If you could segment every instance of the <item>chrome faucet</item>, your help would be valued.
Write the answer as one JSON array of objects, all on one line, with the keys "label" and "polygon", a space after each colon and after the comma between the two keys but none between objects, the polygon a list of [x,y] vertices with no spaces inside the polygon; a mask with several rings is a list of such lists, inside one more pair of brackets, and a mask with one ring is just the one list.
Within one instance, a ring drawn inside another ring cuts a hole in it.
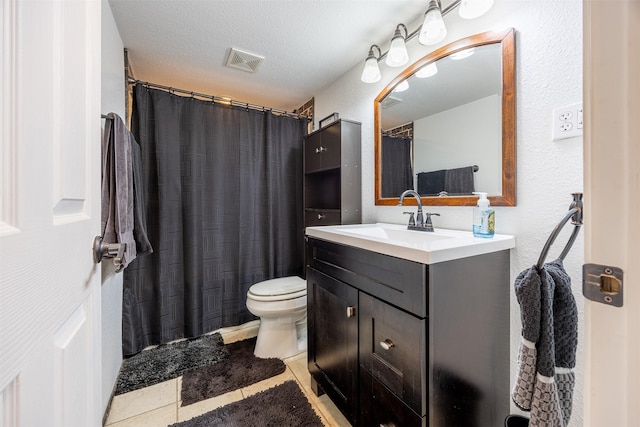
[{"label": "chrome faucet", "polygon": [[427,213],[427,221],[425,225],[424,218],[422,208],[422,203],[420,195],[416,191],[412,190],[406,190],[401,194],[399,199],[398,206],[402,206],[405,196],[412,196],[416,198],[418,207],[417,213],[415,221],[413,217],[413,213],[408,213],[411,214],[409,224],[407,228],[411,230],[425,231],[429,232],[433,232],[434,230],[431,220],[431,216],[434,215],[440,216],[436,213]]},{"label": "chrome faucet", "polygon": [[405,197],[409,195],[413,196],[416,198],[418,206],[417,215],[415,222],[415,227],[423,227],[424,223],[422,208],[422,204],[420,195],[415,191],[410,189],[405,191],[401,194],[399,199],[398,206],[402,206]]}]

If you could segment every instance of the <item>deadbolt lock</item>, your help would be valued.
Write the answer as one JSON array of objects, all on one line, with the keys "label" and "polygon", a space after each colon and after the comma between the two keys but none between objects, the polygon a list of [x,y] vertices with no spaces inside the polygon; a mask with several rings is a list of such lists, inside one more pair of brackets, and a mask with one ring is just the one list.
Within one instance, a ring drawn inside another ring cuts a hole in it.
[{"label": "deadbolt lock", "polygon": [[623,303],[623,272],[621,268],[594,264],[585,264],[583,267],[583,295],[590,300],[618,307],[622,307]]}]

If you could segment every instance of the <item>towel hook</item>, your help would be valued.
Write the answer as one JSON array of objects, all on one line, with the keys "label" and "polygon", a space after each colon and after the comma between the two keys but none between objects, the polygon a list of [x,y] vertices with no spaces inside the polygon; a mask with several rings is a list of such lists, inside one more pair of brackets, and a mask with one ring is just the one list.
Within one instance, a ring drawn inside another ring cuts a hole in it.
[{"label": "towel hook", "polygon": [[536,265],[538,269],[541,269],[547,256],[549,250],[562,229],[569,219],[572,219],[572,223],[575,227],[566,245],[558,258],[564,260],[576,239],[581,226],[583,225],[583,203],[582,201],[583,193],[572,193],[573,200],[569,208],[569,210],[553,230],[544,246]]}]

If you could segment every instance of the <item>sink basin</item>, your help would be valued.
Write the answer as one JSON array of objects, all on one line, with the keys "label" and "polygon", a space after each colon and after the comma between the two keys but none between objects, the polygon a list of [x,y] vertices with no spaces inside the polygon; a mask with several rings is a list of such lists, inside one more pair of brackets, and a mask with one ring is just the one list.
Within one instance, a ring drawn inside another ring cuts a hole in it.
[{"label": "sink basin", "polygon": [[456,237],[450,235],[446,235],[438,232],[426,232],[410,230],[404,228],[398,229],[394,227],[393,228],[388,225],[378,224],[365,225],[363,226],[346,226],[341,230],[346,233],[358,234],[362,236],[386,240],[390,242],[402,242],[408,244],[427,244],[430,242],[443,239],[451,239]]},{"label": "sink basin", "polygon": [[306,234],[317,238],[360,248],[421,263],[430,264],[468,257],[515,247],[515,237],[507,235],[494,235],[492,239],[477,238],[469,231],[462,231],[436,228],[435,232],[428,232],[408,230],[406,226],[394,224],[377,223],[373,224],[343,225],[311,227],[307,227]]}]

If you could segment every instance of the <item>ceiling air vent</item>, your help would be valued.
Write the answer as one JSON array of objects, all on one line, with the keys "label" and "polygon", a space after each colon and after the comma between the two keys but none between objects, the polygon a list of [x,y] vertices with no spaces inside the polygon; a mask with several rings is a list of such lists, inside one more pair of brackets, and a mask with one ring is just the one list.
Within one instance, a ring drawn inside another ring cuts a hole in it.
[{"label": "ceiling air vent", "polygon": [[249,72],[256,72],[259,67],[265,58],[248,52],[243,51],[233,48],[231,48],[226,64],[227,66]]},{"label": "ceiling air vent", "polygon": [[402,99],[395,97],[391,95],[389,95],[383,99],[381,103],[381,108],[383,109],[387,109],[393,106],[402,102]]}]

